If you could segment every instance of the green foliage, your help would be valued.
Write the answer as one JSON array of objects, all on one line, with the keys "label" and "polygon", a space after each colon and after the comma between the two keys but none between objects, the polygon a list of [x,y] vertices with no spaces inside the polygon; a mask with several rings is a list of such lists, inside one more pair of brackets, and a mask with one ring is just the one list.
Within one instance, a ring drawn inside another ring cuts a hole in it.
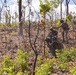
[{"label": "green foliage", "polygon": [[76,75],[76,66],[74,67],[69,71],[72,73],[72,75]]},{"label": "green foliage", "polygon": [[20,50],[19,49],[17,55],[15,59],[15,64],[16,70],[21,71],[19,70],[23,71],[28,67],[27,58],[27,53]]},{"label": "green foliage", "polygon": [[58,63],[58,65],[59,69],[63,70],[63,71],[68,69],[68,64],[66,63]]},{"label": "green foliage", "polygon": [[49,12],[50,10],[53,11],[55,7],[56,9],[59,4],[59,0],[43,0],[45,1],[39,0],[40,2],[40,12]]},{"label": "green foliage", "polygon": [[28,55],[26,54],[28,53],[21,50],[18,50],[17,55],[14,59],[12,59],[7,55],[5,55],[0,67],[0,75],[28,75],[29,71],[27,69],[28,65],[27,60],[28,58],[27,57]]},{"label": "green foliage", "polygon": [[50,9],[50,3],[48,2],[44,3],[40,0],[40,12],[44,13],[49,11]]},{"label": "green foliage", "polygon": [[66,17],[67,22],[68,21],[71,21],[72,17],[71,13],[70,15],[69,13]]},{"label": "green foliage", "polygon": [[6,74],[10,75],[14,75],[13,69],[14,71],[14,65],[13,60],[11,60],[9,56],[5,55],[3,60],[2,65],[0,68],[0,75],[5,75]]},{"label": "green foliage", "polygon": [[[69,71],[69,72],[73,74],[71,75],[76,75],[76,66],[75,62],[76,56],[76,48],[73,48],[73,47],[69,49],[62,49],[61,51],[57,50],[56,49],[57,58],[55,59],[56,58],[51,58],[51,59],[46,57],[40,56],[38,56],[37,62],[36,66],[37,64],[36,68],[35,75],[52,75],[53,70],[57,69],[65,71]],[[5,55],[3,60],[1,64],[0,65],[0,75],[32,75],[29,73],[33,73],[31,72],[32,70],[28,68],[30,68],[28,64],[28,58],[30,54],[30,56],[34,53],[30,53],[30,51],[27,55],[27,52],[25,52],[20,49],[18,49],[17,56],[13,59],[10,58],[10,56]],[[71,64],[74,64],[72,67]]]},{"label": "green foliage", "polygon": [[57,21],[56,26],[60,26],[60,21]]},{"label": "green foliage", "polygon": [[22,72],[19,72],[15,75],[22,75]]},{"label": "green foliage", "polygon": [[61,70],[65,70],[68,69],[69,71],[69,67],[70,68],[68,63],[71,62],[73,62],[73,59],[76,58],[76,49],[72,47],[73,48],[67,49],[62,49],[62,51],[56,50],[57,59],[58,65]]},{"label": "green foliage", "polygon": [[24,73],[20,71],[19,73],[18,71],[16,75],[29,75],[27,71],[27,74],[25,71]]},{"label": "green foliage", "polygon": [[62,51],[57,50],[56,53],[57,56],[59,61],[63,62],[67,62],[72,61],[72,58],[75,57],[76,57],[76,53],[74,52],[76,52],[75,48],[71,47],[73,48],[67,49],[62,49]]},{"label": "green foliage", "polygon": [[53,64],[55,60],[55,58],[51,58],[53,59],[44,59],[44,63],[39,66],[37,66],[36,71],[36,75],[46,75],[50,74],[50,70],[53,69]]},{"label": "green foliage", "polygon": [[50,6],[49,3],[44,4],[40,5],[41,9],[40,10],[42,13],[43,11],[46,12],[50,10]]},{"label": "green foliage", "polygon": [[11,66],[13,66],[13,62],[12,61],[8,55],[6,55],[5,54],[4,59],[2,63],[4,64],[4,67],[9,68]]}]

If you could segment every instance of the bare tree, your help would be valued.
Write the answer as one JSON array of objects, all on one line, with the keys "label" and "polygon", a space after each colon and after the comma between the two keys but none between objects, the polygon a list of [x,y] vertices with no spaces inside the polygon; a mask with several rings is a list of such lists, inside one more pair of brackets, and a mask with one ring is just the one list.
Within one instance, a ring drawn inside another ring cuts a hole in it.
[{"label": "bare tree", "polygon": [[4,2],[1,1],[3,0],[0,0],[0,1],[2,5],[0,5],[0,23],[1,21],[1,14],[4,6]]}]

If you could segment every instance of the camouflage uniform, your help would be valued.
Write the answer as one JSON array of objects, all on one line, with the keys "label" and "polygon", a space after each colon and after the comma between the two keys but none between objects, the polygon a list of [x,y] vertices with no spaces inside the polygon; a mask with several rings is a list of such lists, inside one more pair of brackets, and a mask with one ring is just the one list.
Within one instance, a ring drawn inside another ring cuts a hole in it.
[{"label": "camouflage uniform", "polygon": [[57,41],[57,36],[58,32],[56,30],[50,29],[51,30],[49,34],[48,35],[45,40],[47,43],[47,45],[50,50],[52,54],[52,55],[56,57],[56,53],[55,52],[56,48],[53,47],[55,46],[53,46],[55,41]]},{"label": "camouflage uniform", "polygon": [[62,20],[61,21],[60,20],[61,24],[60,26],[63,30],[62,34],[63,42],[65,42],[65,39],[68,44],[68,33],[69,27],[67,23]]},{"label": "camouflage uniform", "polygon": [[46,42],[49,44],[55,41],[57,41],[57,36],[58,32],[56,30],[50,29],[50,32],[46,38]]}]

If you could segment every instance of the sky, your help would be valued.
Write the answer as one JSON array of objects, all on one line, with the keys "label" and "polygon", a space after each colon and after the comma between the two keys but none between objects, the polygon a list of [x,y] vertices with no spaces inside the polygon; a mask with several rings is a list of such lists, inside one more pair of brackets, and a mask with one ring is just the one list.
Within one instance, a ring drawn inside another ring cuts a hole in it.
[{"label": "sky", "polygon": [[[32,0],[32,4],[36,9],[37,11],[39,8],[39,0]],[[16,0],[7,0],[7,5],[11,5],[13,6],[18,3],[15,3],[18,1]],[[73,0],[70,0],[70,4],[69,2],[70,5],[75,5],[73,1]],[[64,6],[66,2],[65,1],[67,0],[63,0],[63,2]],[[5,1],[4,0],[0,0],[0,4],[1,6],[1,2]],[[26,3],[24,2],[28,0],[23,0],[23,4]],[[75,2],[76,2],[76,0],[74,0]]]},{"label": "sky", "polygon": [[[70,3],[68,4],[74,5],[74,4],[73,0],[70,0]],[[65,5],[66,1],[65,3],[66,0],[64,0],[63,2]]]},{"label": "sky", "polygon": [[[11,15],[14,15],[14,12],[17,12],[18,13],[18,4],[17,4],[17,0],[7,0],[7,5],[10,5],[10,9],[11,11],[10,12],[11,12]],[[69,3],[69,12],[73,11],[72,12],[76,12],[76,6],[72,0],[70,0],[70,3]],[[32,8],[34,10],[35,9],[36,11],[39,11],[39,0],[32,0],[32,4],[34,8]],[[63,14],[65,14],[65,0],[63,1],[62,7],[63,7]],[[60,14],[60,6],[56,10],[56,12]],[[23,5],[25,5],[26,6],[27,4],[26,2],[27,0],[23,0]],[[0,0],[0,5],[1,5],[1,1],[3,2],[4,0]],[[26,14],[28,14],[28,10],[26,9],[26,11],[27,13]],[[76,1],[76,0],[73,0]],[[28,8],[28,7],[27,8]]]}]

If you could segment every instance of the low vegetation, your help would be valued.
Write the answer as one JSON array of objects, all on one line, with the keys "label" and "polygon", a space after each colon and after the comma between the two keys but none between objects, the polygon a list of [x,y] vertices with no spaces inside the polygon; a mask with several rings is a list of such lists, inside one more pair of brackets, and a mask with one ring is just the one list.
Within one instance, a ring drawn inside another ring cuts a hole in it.
[{"label": "low vegetation", "polygon": [[[47,57],[41,57],[39,54],[37,61],[36,69],[35,71],[35,75],[53,75],[51,74],[55,75],[59,75],[64,73],[68,75],[75,75],[76,73],[76,48],[72,48],[68,49],[62,49],[62,51],[56,50],[57,58],[52,57],[54,58],[49,58],[49,56]],[[28,53],[23,51],[23,50],[18,49],[16,57],[13,59],[10,58],[9,55],[4,55],[4,59],[3,60],[0,64],[0,75],[32,75],[32,71],[31,67],[32,69],[32,64],[30,63],[33,63],[29,61],[31,60],[29,60],[31,52]],[[34,58],[31,59],[34,61]]]}]

